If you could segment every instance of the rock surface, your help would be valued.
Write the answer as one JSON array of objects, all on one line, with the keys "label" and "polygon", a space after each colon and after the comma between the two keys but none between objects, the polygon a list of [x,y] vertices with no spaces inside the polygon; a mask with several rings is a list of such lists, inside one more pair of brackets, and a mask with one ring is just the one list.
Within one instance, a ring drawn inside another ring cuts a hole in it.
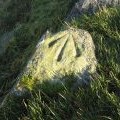
[{"label": "rock surface", "polygon": [[66,20],[70,20],[81,15],[85,12],[90,13],[88,14],[92,14],[98,9],[100,9],[107,6],[119,6],[120,4],[120,0],[79,0],[76,4],[75,2],[75,6],[73,7],[71,11],[68,15],[66,19]]},{"label": "rock surface", "polygon": [[[38,43],[34,54],[28,63],[27,67],[25,69],[16,79],[17,83],[16,83],[8,94],[1,100],[0,101],[1,102],[0,107],[2,107],[6,102],[6,100],[10,94],[17,96],[19,96],[23,95],[26,91],[26,90],[22,84],[20,84],[24,82],[22,78],[25,76],[31,76],[39,81],[48,80],[55,81],[59,81],[61,77],[67,74],[72,74],[70,73],[76,74],[79,80],[80,81],[77,81],[75,85],[80,83],[81,84],[82,82],[87,83],[90,78],[88,73],[94,73],[96,69],[96,64],[97,64],[94,51],[95,49],[91,36],[88,32],[83,30],[71,28],[67,29],[69,30],[61,31],[54,35],[52,35],[47,31],[41,38]],[[13,38],[13,33],[15,32],[11,32],[7,37],[2,36],[0,42],[4,41],[2,42],[5,44],[0,44],[3,46],[0,48],[5,48],[6,43],[3,42],[7,40],[5,39],[8,39],[8,44],[10,40]],[[29,81],[26,82],[29,84]],[[10,39],[7,38],[11,38],[11,39]]]},{"label": "rock surface", "polygon": [[[89,84],[90,80],[90,73],[94,73],[96,70],[96,65],[97,63],[94,51],[95,47],[91,36],[87,31],[79,29],[71,28],[67,29],[69,30],[61,31],[54,35],[50,35],[49,32],[48,32],[42,36],[37,46],[34,54],[31,58],[26,68],[23,73],[17,78],[17,82],[13,87],[9,93],[10,94],[6,95],[0,107],[7,103],[6,102],[7,97],[11,94],[12,95],[19,96],[23,96],[27,93],[28,89],[26,89],[26,86],[32,83],[33,84],[38,84],[35,82],[41,83],[45,80],[48,80],[53,83],[63,82],[65,81],[60,81],[63,76],[64,78],[64,75],[75,74],[77,78],[77,80],[73,85],[73,89],[75,89],[80,85]],[[25,76],[30,77],[28,76],[32,76],[31,81],[23,81],[27,79],[23,79]]]},{"label": "rock surface", "polygon": [[[58,33],[47,38],[43,41],[38,44],[35,52],[28,64],[23,76],[28,75],[26,76],[31,76],[40,81],[47,80],[54,81],[58,80],[59,82],[59,77],[72,73],[77,75],[79,79],[78,83],[82,84],[81,83],[81,81],[85,83],[87,83],[89,78],[89,73],[94,73],[96,69],[96,64],[97,64],[94,51],[95,49],[91,35],[86,31],[80,29],[70,28],[69,29],[64,31],[58,32]],[[21,80],[17,85],[16,89],[21,89],[20,86],[22,82]]]}]

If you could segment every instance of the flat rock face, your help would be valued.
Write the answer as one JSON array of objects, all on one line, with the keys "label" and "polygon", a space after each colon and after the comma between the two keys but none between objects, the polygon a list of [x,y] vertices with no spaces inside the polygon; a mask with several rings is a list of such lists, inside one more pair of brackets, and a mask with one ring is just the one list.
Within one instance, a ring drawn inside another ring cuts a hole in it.
[{"label": "flat rock face", "polygon": [[69,15],[68,13],[67,20],[73,19],[71,18],[77,17],[84,13],[84,12],[88,12],[90,14],[94,13],[97,9],[101,9],[102,7],[111,6],[119,6],[120,4],[120,0],[79,0],[72,9],[70,13]]},{"label": "flat rock face", "polygon": [[94,73],[96,68],[96,60],[94,51],[95,49],[91,35],[86,31],[78,29],[70,28],[70,29],[60,32],[46,39],[37,45],[36,51],[33,56],[26,68],[25,74],[30,75],[37,79],[42,81],[43,80],[48,79],[52,80],[56,79],[56,76],[63,76],[67,73],[68,74],[72,73],[76,74],[80,74],[82,76],[87,73]]}]

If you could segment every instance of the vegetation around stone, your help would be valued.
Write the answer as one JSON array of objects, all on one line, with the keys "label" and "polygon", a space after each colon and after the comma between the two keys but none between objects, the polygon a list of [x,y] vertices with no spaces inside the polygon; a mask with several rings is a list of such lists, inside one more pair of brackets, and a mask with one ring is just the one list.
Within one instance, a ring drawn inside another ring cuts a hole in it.
[{"label": "vegetation around stone", "polygon": [[[60,79],[65,79],[70,82],[66,83],[66,85],[57,84],[51,84],[47,81],[37,86],[32,90],[30,95],[25,95],[23,98],[19,97],[10,96],[7,100],[7,104],[2,108],[0,108],[0,120],[53,120],[91,120],[120,120],[120,57],[119,53],[120,49],[120,8],[107,8],[102,10],[91,16],[86,14],[79,18],[71,20],[73,21],[67,24],[71,26],[86,30],[92,35],[95,44],[96,50],[96,57],[98,61],[97,74],[92,76],[92,81],[90,85],[84,88],[80,88],[76,91],[71,91],[70,87],[72,83],[75,79],[74,75],[68,75]],[[47,0],[34,0],[33,5],[32,3],[31,11],[28,21],[17,21],[16,24],[6,29],[14,29],[14,27],[18,27],[18,29],[15,33],[14,38],[6,50],[6,51],[0,58],[0,97],[3,91],[4,96],[9,89],[10,89],[14,82],[14,80],[26,64],[27,60],[33,51],[38,39],[45,30],[49,28],[54,31],[60,30],[61,22],[72,4],[72,0],[68,1],[62,0],[64,1],[54,0],[51,1]],[[23,79],[27,79],[30,83],[32,80],[32,76]],[[1,9],[0,15],[3,14]]]}]

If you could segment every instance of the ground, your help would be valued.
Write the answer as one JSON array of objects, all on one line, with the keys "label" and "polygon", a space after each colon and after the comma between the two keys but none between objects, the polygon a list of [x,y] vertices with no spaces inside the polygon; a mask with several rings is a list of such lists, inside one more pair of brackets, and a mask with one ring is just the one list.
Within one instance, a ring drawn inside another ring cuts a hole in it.
[{"label": "ground", "polygon": [[[120,8],[106,8],[108,9],[101,10],[93,15],[84,15],[79,18],[74,19],[68,24],[73,27],[75,27],[86,30],[91,34],[95,44],[96,50],[96,57],[98,61],[97,74],[92,76],[92,81],[90,85],[83,88],[80,87],[77,91],[73,92],[69,87],[72,83],[67,83],[67,85],[60,86],[58,85],[52,85],[46,82],[41,85],[35,87],[31,92],[31,98],[26,95],[22,98],[10,96],[4,108],[0,108],[0,120],[45,120],[64,120],[78,120],[76,119],[85,120],[119,120],[120,118],[120,57],[119,53],[120,49]],[[15,37],[6,50],[5,54],[0,57],[0,90],[2,90],[4,95],[8,92],[11,86],[14,82],[14,78],[20,73],[27,62],[41,34],[48,28],[55,32],[59,31],[64,28],[64,24],[61,29],[61,23],[64,23],[64,17],[71,7],[72,1],[58,1],[60,0],[53,1],[45,0],[37,1],[39,0],[34,0],[34,4],[30,7],[30,16],[29,12],[25,11],[25,16],[23,15],[21,19],[17,20],[15,16],[11,16],[16,24],[12,24],[7,18],[14,10],[14,9],[10,7],[12,5],[6,5],[11,12],[11,13],[3,14],[3,10],[0,14],[0,19],[6,24],[1,24],[4,29],[0,32],[2,33],[18,27],[18,29],[15,33]],[[73,80],[75,79],[74,75],[70,75],[63,78],[69,80]],[[18,13],[22,14],[21,9]],[[7,24],[8,27],[3,26]],[[65,11],[64,15],[61,14]],[[47,15],[49,17],[43,17]],[[7,14],[8,16],[3,16]],[[28,79],[33,79],[29,77]]]}]

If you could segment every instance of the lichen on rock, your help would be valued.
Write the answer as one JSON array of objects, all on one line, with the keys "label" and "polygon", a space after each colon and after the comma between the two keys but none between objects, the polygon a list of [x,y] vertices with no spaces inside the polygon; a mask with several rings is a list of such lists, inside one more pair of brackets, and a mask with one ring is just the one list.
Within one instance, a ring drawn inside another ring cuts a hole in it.
[{"label": "lichen on rock", "polygon": [[[78,77],[82,79],[81,80],[83,83],[85,79],[86,78],[84,74],[89,73],[94,73],[96,69],[96,64],[97,64],[94,51],[95,49],[91,35],[86,31],[84,30],[74,28],[70,28],[67,30],[59,32],[57,34],[50,36],[52,37],[47,37],[44,41],[44,42],[39,43],[39,46],[37,47],[35,52],[28,64],[24,73],[23,76],[25,75],[32,76],[32,78],[36,79],[39,81],[47,80],[54,81],[55,79],[59,80],[59,77],[68,74],[75,74],[80,76]],[[24,83],[24,79],[23,81],[20,81],[19,85],[22,83]]]}]

